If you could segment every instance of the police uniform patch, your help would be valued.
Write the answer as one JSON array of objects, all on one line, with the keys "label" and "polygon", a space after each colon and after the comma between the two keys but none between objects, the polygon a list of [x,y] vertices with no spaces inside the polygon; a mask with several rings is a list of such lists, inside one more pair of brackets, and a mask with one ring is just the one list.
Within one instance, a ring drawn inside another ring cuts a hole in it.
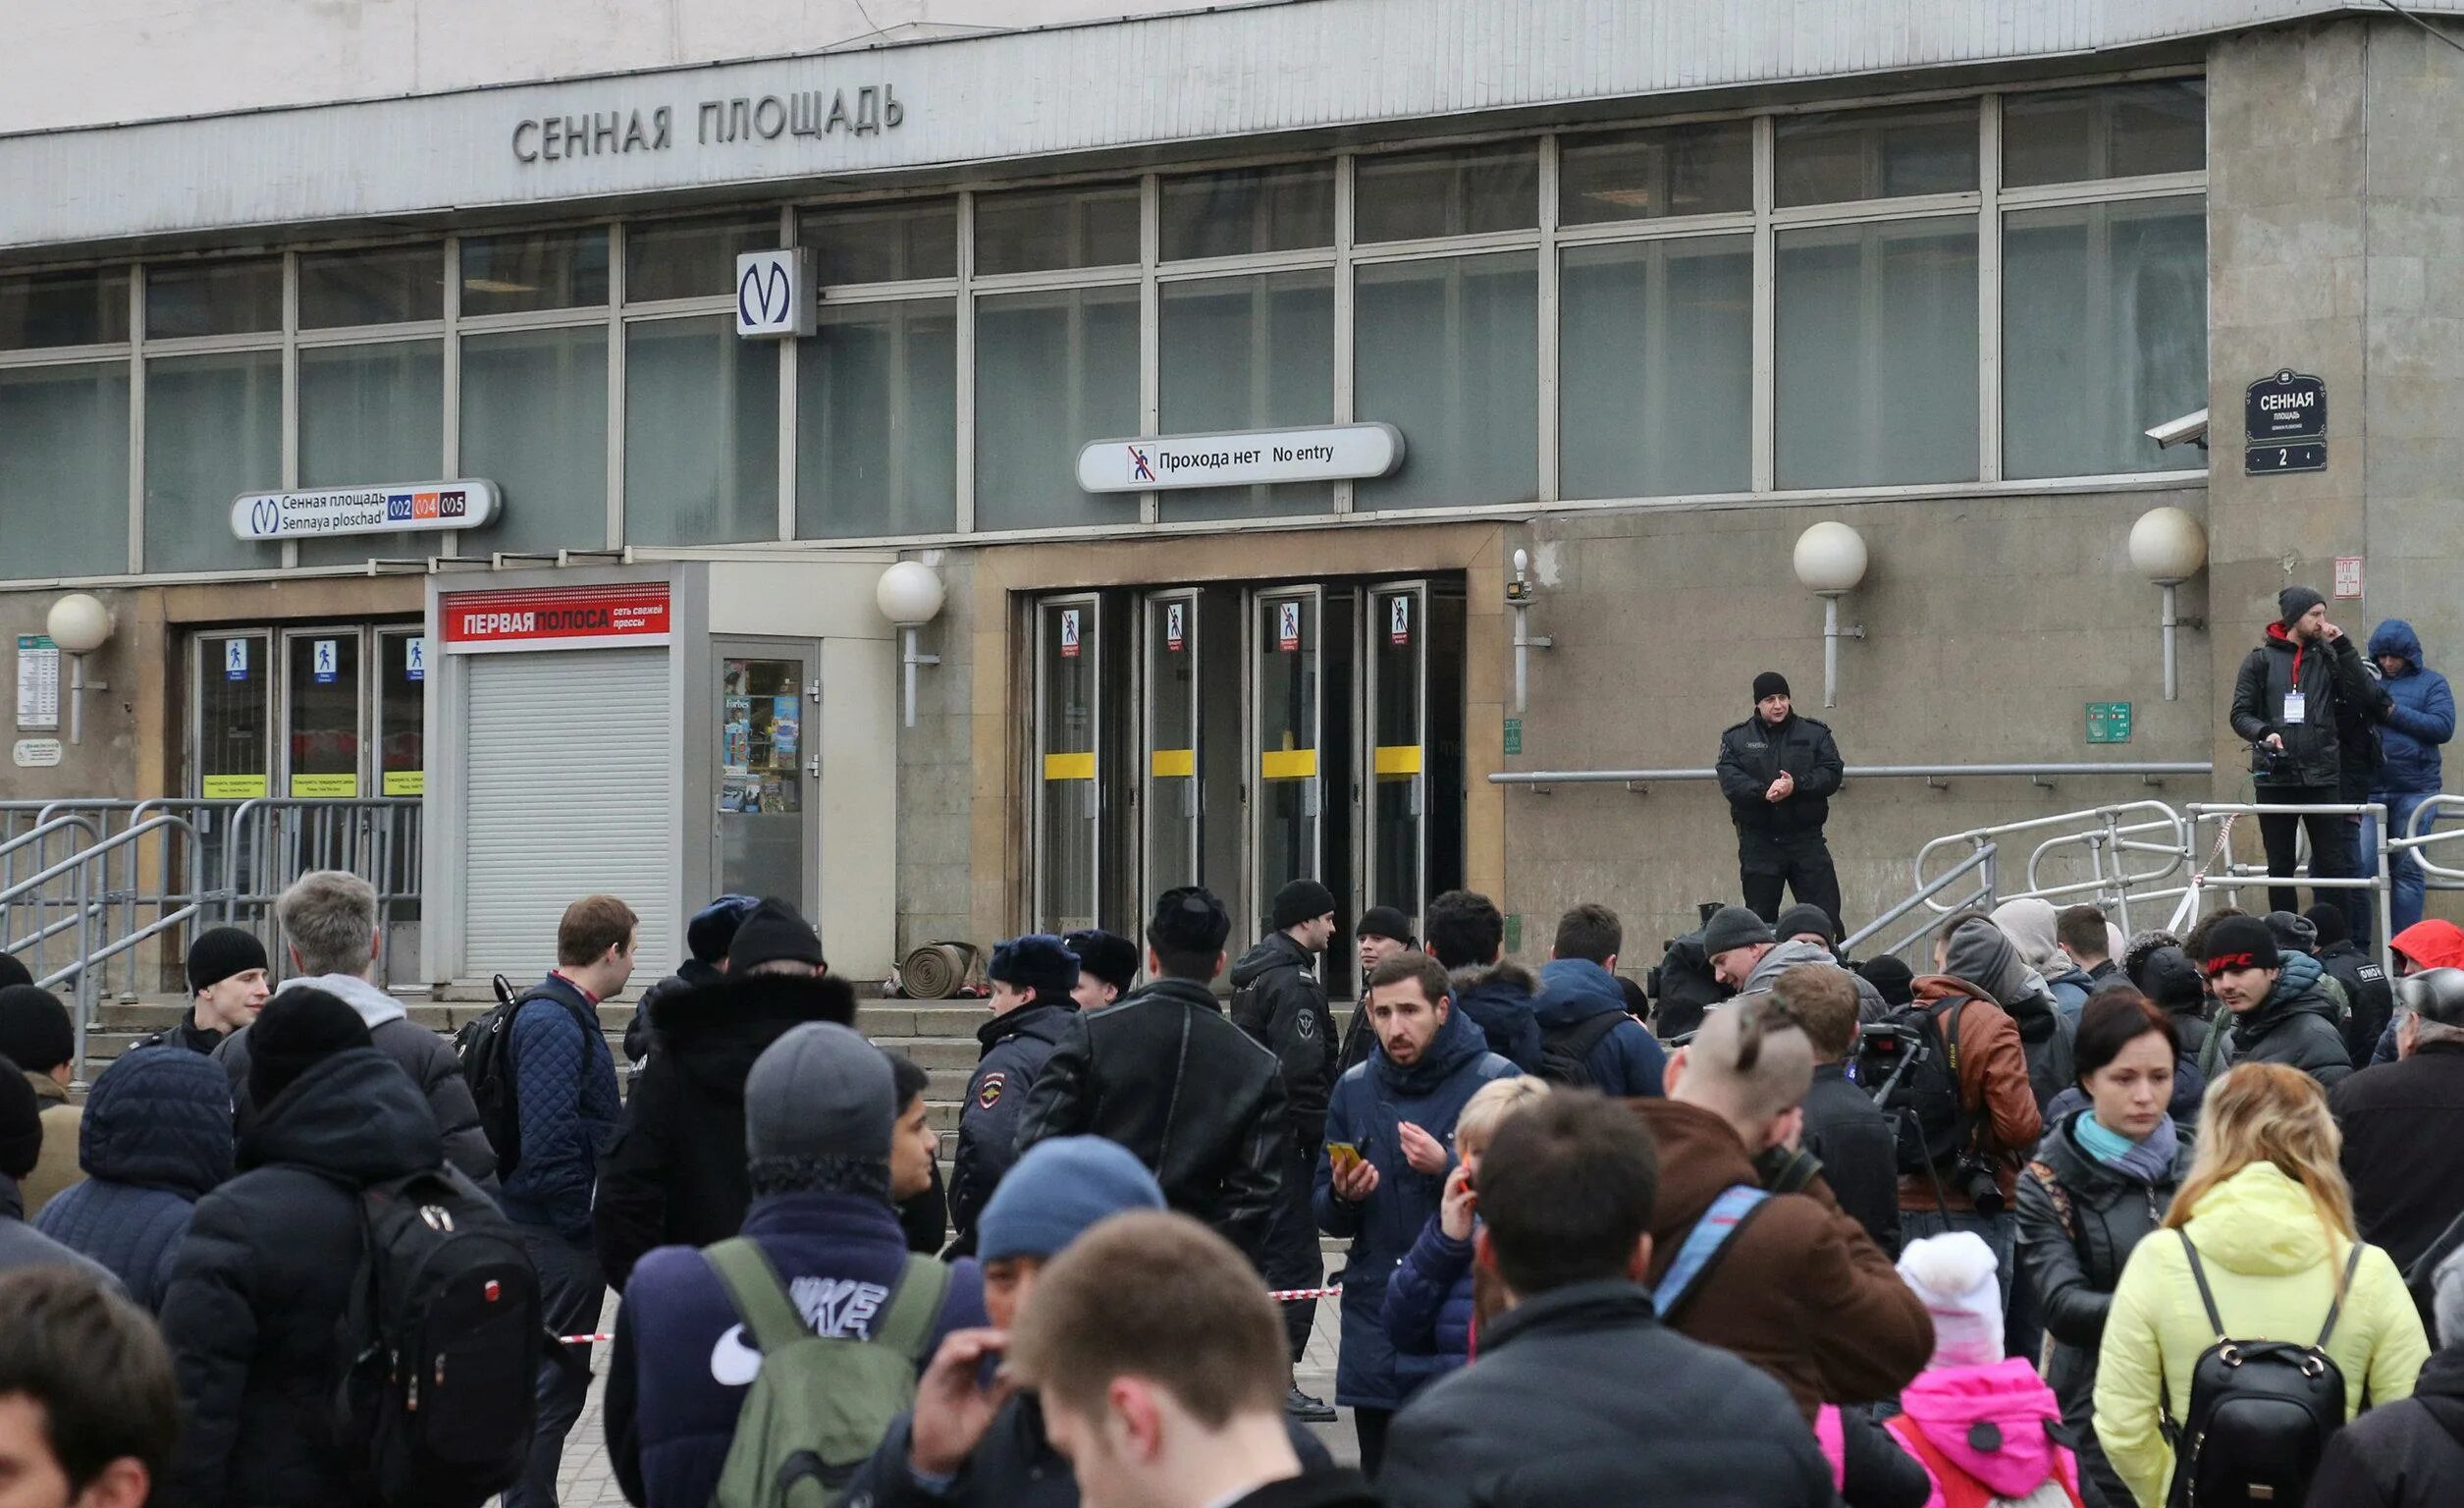
[{"label": "police uniform patch", "polygon": [[976,1102],[979,1108],[991,1110],[1002,1097],[1005,1080],[1005,1072],[995,1071],[986,1076],[977,1093]]}]

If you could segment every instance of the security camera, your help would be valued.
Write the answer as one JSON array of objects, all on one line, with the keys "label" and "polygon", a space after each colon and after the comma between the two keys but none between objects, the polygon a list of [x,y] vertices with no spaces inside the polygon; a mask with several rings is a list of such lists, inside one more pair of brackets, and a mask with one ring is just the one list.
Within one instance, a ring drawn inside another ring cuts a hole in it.
[{"label": "security camera", "polygon": [[2203,450],[2207,448],[2208,409],[2204,408],[2146,429],[2145,433],[2163,449],[2184,444],[2197,444]]}]

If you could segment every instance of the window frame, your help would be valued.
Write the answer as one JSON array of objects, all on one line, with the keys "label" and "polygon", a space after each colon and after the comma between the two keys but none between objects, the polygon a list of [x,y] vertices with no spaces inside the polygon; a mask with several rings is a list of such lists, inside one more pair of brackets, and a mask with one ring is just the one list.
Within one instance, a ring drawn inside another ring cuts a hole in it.
[{"label": "window frame", "polygon": [[[794,247],[804,213],[940,198],[953,203],[953,276],[820,287],[822,304],[949,298],[955,315],[954,529],[944,533],[797,540],[798,344],[778,342],[778,542],[831,549],[1102,537],[1133,527],[1127,519],[1010,531],[979,532],[975,520],[977,321],[979,296],[1104,286],[1137,287],[1141,305],[1139,379],[1142,432],[1154,433],[1160,411],[1160,302],[1163,284],[1282,271],[1328,270],[1334,281],[1333,423],[1354,421],[1358,267],[1523,250],[1536,253],[1538,332],[1534,412],[1540,472],[1532,502],[1508,506],[1357,511],[1353,484],[1336,482],[1328,513],[1261,520],[1257,527],[1287,527],[1353,517],[1448,519],[1569,509],[1781,504],[1873,498],[2060,494],[2202,485],[2206,472],[2194,469],[2009,480],[2004,469],[2002,237],[2009,210],[2207,194],[2211,169],[2015,188],[2003,187],[2002,101],[2012,96],[2206,76],[2187,64],[2004,84],[1824,98],[1787,106],[1644,114],[1575,124],[1412,135],[1331,151],[1273,150],[1173,160],[1127,177],[1120,170],[966,177],[928,186],[761,197],[734,205],[659,206],[636,214],[529,217],[467,231],[490,236],[601,226],[609,233],[609,296],[605,305],[483,315],[460,311],[460,230],[406,237],[400,230],[282,245],[285,318],[280,332],[150,339],[143,323],[149,268],[268,252],[264,245],[116,259],[27,263],[8,274],[88,266],[128,267],[129,339],[122,343],[0,351],[0,368],[127,361],[131,380],[127,575],[63,578],[97,581],[257,578],[268,568],[153,574],[144,571],[145,371],[149,359],[203,352],[279,350],[284,352],[283,486],[297,487],[300,350],[435,338],[444,346],[444,474],[460,474],[462,336],[604,324],[609,355],[605,552],[624,549],[625,327],[638,321],[727,312],[731,294],[627,303],[627,229],[669,221],[776,213],[780,246]],[[1776,237],[1782,230],[1949,215],[1970,217],[1978,234],[1978,464],[1975,482],[1797,489],[1776,486]],[[1561,254],[1570,247],[1731,234],[1749,235],[1753,250],[1751,485],[1741,493],[1565,500],[1560,491]],[[1779,208],[1775,202],[1777,121],[1789,115],[1964,99],[1978,100],[1979,183],[1975,191]],[[1749,210],[1561,226],[1560,160],[1564,143],[1634,131],[1737,119],[1751,129]],[[1358,165],[1381,156],[1536,139],[1538,201],[1532,229],[1366,244],[1356,240],[1354,206]],[[1188,174],[1331,162],[1335,182],[1332,245],[1164,262],[1159,255],[1161,184]],[[974,270],[974,210],[979,193],[1114,185],[1138,184],[1141,254],[1136,264],[991,275]],[[443,316],[433,320],[303,330],[297,325],[301,253],[431,244],[442,261]],[[1161,522],[1158,494],[1138,494],[1137,532],[1218,532],[1243,525],[1222,520]],[[426,568],[428,562],[303,567],[318,574]],[[437,535],[437,555],[460,560],[461,533]],[[298,570],[296,544],[285,544],[280,566]],[[642,547],[651,555],[727,546]]]}]

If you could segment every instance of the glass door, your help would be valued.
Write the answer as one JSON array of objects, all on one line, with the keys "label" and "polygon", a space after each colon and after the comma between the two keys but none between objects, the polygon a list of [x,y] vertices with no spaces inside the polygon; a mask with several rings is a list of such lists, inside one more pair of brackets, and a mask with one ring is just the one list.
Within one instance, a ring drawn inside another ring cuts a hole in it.
[{"label": "glass door", "polygon": [[362,628],[352,625],[284,630],[282,636],[286,795],[295,798],[352,798],[360,795],[365,722],[361,671]]},{"label": "glass door", "polygon": [[1365,623],[1366,681],[1366,761],[1371,777],[1366,819],[1367,824],[1366,894],[1369,904],[1395,907],[1412,919],[1417,937],[1425,902],[1428,796],[1427,720],[1429,597],[1425,582],[1412,582],[1372,587]]},{"label": "glass door", "polygon": [[1323,593],[1316,585],[1259,591],[1252,598],[1250,741],[1257,782],[1253,811],[1251,910],[1254,918],[1268,917],[1274,892],[1294,878],[1319,878],[1322,862],[1323,773],[1319,765],[1322,719]]},{"label": "glass door", "polygon": [[193,639],[189,770],[192,796],[205,799],[242,799],[264,797],[270,793],[271,721],[276,669],[271,658],[269,634],[262,630],[202,633]]},{"label": "glass door", "polygon": [[1037,930],[1059,933],[1098,926],[1103,845],[1101,789],[1098,778],[1101,753],[1103,629],[1100,598],[1086,595],[1040,600],[1034,607],[1036,659],[1034,918]]},{"label": "glass door", "polygon": [[1145,869],[1145,914],[1152,914],[1155,899],[1168,889],[1202,883],[1201,692],[1199,674],[1201,648],[1198,591],[1191,589],[1152,594],[1144,600],[1144,736],[1147,747],[1143,763],[1141,800]]},{"label": "glass door", "polygon": [[375,688],[378,771],[376,794],[392,798],[424,796],[424,695],[426,672],[426,641],[418,629],[381,629],[376,636],[379,685]]},{"label": "glass door", "polygon": [[816,824],[808,815],[810,785],[819,773],[803,727],[814,685],[805,657],[788,647],[726,645],[719,658],[719,789],[716,802],[714,866],[722,892],[786,899],[807,916],[815,913],[807,888]]}]

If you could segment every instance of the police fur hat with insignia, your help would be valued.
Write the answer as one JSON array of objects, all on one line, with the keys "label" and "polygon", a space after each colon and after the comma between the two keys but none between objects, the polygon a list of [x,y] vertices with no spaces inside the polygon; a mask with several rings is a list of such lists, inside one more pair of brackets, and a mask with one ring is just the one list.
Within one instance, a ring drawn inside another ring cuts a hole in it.
[{"label": "police fur hat with insignia", "polygon": [[1160,896],[1147,930],[1147,942],[1165,973],[1174,973],[1173,960],[1181,960],[1183,975],[1194,974],[1202,959],[1211,969],[1206,978],[1219,969],[1225,942],[1230,932],[1230,918],[1219,900],[1202,887],[1183,887],[1168,890]]},{"label": "police fur hat with insignia", "polygon": [[1082,961],[1057,935],[1030,933],[996,945],[987,972],[990,979],[1021,991],[1033,990],[1039,1002],[1065,1001],[1078,981]]},{"label": "police fur hat with insignia", "polygon": [[1082,930],[1065,935],[1062,940],[1065,946],[1078,957],[1081,976],[1092,976],[1109,986],[1119,995],[1125,995],[1133,988],[1140,965],[1139,949],[1131,940],[1098,930]]}]

